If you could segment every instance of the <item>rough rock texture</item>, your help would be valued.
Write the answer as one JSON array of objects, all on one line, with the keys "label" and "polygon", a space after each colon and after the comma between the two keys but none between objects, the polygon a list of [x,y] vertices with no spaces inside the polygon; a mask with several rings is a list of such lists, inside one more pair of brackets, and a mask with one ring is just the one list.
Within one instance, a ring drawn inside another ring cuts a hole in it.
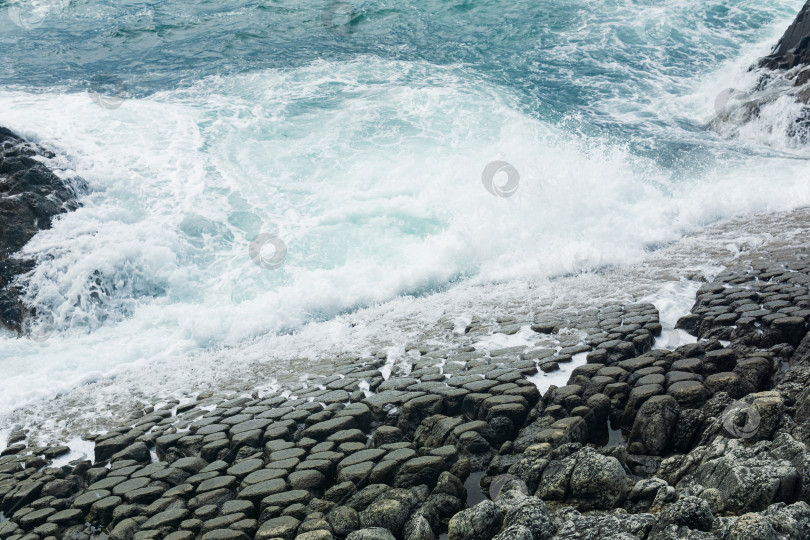
[{"label": "rough rock texture", "polygon": [[[755,87],[743,90],[731,88],[725,90],[717,96],[714,104],[717,114],[708,126],[723,134],[735,134],[740,126],[760,117],[764,107],[785,96],[805,105],[799,108],[786,127],[785,135],[804,143],[810,141],[810,93],[810,28],[810,1],[802,8],[791,25],[769,55],[759,60],[752,70],[757,70],[759,78]],[[766,124],[765,129],[772,130],[775,126]]]},{"label": "rough rock texture", "polygon": [[664,455],[670,448],[680,412],[680,407],[675,399],[670,395],[653,396],[643,404],[639,410],[633,425],[628,444],[628,450],[633,454]]},{"label": "rough rock texture", "polygon": [[[94,462],[80,459],[55,468],[52,461],[69,450],[61,446],[38,446],[24,429],[13,429],[0,458],[0,540],[45,539],[89,540],[103,533],[115,540],[166,538],[171,540],[320,539],[431,540],[446,533],[450,539],[665,539],[810,538],[810,336],[810,259],[807,253],[749,253],[698,289],[693,309],[678,324],[693,333],[698,342],[667,348],[652,347],[662,328],[654,305],[610,305],[551,318],[471,322],[462,347],[414,347],[385,379],[386,354],[338,357],[329,365],[333,373],[267,394],[252,393],[168,403],[138,411],[113,430],[90,436],[95,445]],[[529,377],[572,362],[567,384],[540,393]],[[534,345],[504,349],[479,346],[521,330],[535,337]]]},{"label": "rough rock texture", "polygon": [[18,332],[28,311],[20,301],[20,289],[13,281],[15,277],[33,269],[33,262],[12,257],[40,230],[50,228],[54,216],[78,208],[78,198],[87,188],[80,179],[73,179],[69,182],[62,180],[44,165],[38,157],[54,157],[50,152],[21,138],[5,128],[0,127],[0,325]]},{"label": "rough rock texture", "polygon": [[771,54],[760,61],[760,65],[775,70],[788,70],[798,66],[806,66],[810,61],[810,2],[807,2],[800,11],[795,20],[787,30]]}]

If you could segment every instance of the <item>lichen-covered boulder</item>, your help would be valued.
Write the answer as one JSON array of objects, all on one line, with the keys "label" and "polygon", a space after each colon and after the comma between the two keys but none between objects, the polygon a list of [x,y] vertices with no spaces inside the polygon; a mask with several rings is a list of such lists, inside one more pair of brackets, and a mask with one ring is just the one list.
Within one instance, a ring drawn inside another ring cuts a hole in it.
[{"label": "lichen-covered boulder", "polygon": [[453,516],[448,525],[448,540],[490,540],[500,531],[504,514],[503,510],[499,508],[491,501],[486,500]]},{"label": "lichen-covered boulder", "polygon": [[620,462],[615,458],[602,455],[589,448],[583,448],[575,457],[576,461],[570,478],[570,502],[574,503],[585,509],[610,509],[615,507],[624,497],[627,491],[627,475]]},{"label": "lichen-covered boulder", "polygon": [[[747,444],[739,439],[729,439],[718,435],[709,447],[698,447],[688,455],[680,458],[681,478],[677,485],[679,490],[694,489],[696,485],[705,488],[715,488],[721,492],[725,501],[725,510],[741,513],[761,510],[776,502],[792,503],[798,499],[802,483],[800,473],[789,460],[776,458],[770,451],[772,445],[771,441],[762,441],[752,445]],[[662,469],[668,468],[668,464],[662,462]]]},{"label": "lichen-covered boulder", "polygon": [[678,526],[684,526],[694,530],[708,531],[712,528],[713,516],[709,503],[704,499],[692,496],[682,496],[675,502],[667,506],[661,517],[662,521],[668,524],[674,524]]}]

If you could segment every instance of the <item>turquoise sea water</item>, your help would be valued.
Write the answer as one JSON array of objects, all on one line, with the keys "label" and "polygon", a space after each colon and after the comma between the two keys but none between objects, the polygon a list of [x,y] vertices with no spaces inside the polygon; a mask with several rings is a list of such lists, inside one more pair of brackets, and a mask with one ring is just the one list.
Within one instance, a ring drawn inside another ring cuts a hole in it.
[{"label": "turquoise sea water", "polygon": [[[25,280],[29,302],[39,313],[30,337],[0,336],[0,412],[132,365],[196,354],[295,329],[302,324],[406,294],[430,294],[462,282],[531,281],[638,261],[647,251],[711,223],[752,212],[792,208],[810,203],[806,149],[783,135],[796,107],[784,101],[765,108],[760,122],[718,133],[705,129],[723,90],[751,86],[757,77],[747,69],[774,44],[801,5],[802,1],[466,1],[368,2],[226,1],[116,2],[44,0],[0,3],[0,123],[58,151],[54,166],[86,179],[93,190],[82,208],[35,237],[25,250],[39,265]],[[489,184],[502,187],[513,170],[514,193],[487,189],[482,174],[494,160],[508,165]]]}]

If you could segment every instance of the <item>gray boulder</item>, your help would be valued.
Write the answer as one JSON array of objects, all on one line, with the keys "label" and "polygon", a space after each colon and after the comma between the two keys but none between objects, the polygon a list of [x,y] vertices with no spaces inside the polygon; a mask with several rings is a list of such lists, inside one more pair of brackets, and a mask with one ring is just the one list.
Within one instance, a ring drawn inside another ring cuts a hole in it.
[{"label": "gray boulder", "polygon": [[[512,490],[508,495],[515,495],[516,501],[506,507],[506,513],[504,519],[504,524],[508,529],[515,527],[526,529],[534,540],[544,540],[552,538],[556,532],[556,528],[551,520],[545,503],[538,497],[526,496],[517,490]],[[503,506],[508,499],[504,496],[499,502],[499,506]],[[505,531],[498,536],[503,536]],[[503,538],[510,538],[508,535]]]},{"label": "gray boulder", "polygon": [[365,528],[381,527],[389,530],[399,537],[401,533],[409,514],[410,508],[403,501],[388,499],[380,499],[370,504],[366,509],[360,512],[360,519],[361,525]]},{"label": "gray boulder", "polygon": [[621,511],[603,512],[591,512],[584,514],[570,507],[565,507],[553,513],[552,518],[557,527],[555,539],[576,540],[634,540],[647,537],[656,521],[656,517],[652,514],[647,513],[631,514]]},{"label": "gray boulder", "polygon": [[513,525],[507,527],[500,532],[493,540],[535,540],[530,529],[521,525]]},{"label": "gray boulder", "polygon": [[[517,463],[510,470],[526,475],[527,484],[538,485],[535,496],[545,500],[565,501],[584,510],[601,509],[611,509],[617,506],[627,493],[627,474],[621,463],[615,457],[602,455],[588,446],[575,451],[560,459],[547,460],[538,456],[534,458],[534,467],[542,467],[542,473],[536,468],[528,467],[529,461],[525,458]],[[580,445],[572,445],[563,448],[568,452]]]},{"label": "gray boulder", "polygon": [[334,533],[339,536],[345,536],[360,528],[360,520],[358,512],[354,509],[348,506],[337,506],[330,511],[327,516],[327,520],[332,527]]},{"label": "gray boulder", "polygon": [[672,396],[665,395],[651,397],[643,404],[636,415],[628,443],[628,452],[632,454],[663,455],[670,449],[673,435],[677,424],[680,411],[680,406]]},{"label": "gray boulder", "polygon": [[770,519],[772,525],[780,534],[792,538],[810,538],[810,506],[804,501],[800,501],[790,505],[778,503],[771,506],[761,513]]},{"label": "gray boulder", "polygon": [[667,506],[661,517],[662,521],[667,524],[673,524],[679,526],[684,526],[695,530],[708,531],[712,528],[713,516],[709,503],[704,499],[692,496],[682,496],[675,502]]},{"label": "gray boulder", "polygon": [[391,532],[386,529],[378,527],[372,528],[365,528],[353,532],[346,537],[346,540],[396,540],[396,537]]},{"label": "gray boulder", "polygon": [[405,525],[404,530],[404,540],[435,540],[435,536],[428,521],[424,516],[417,514],[410,519]]},{"label": "gray boulder", "polygon": [[448,525],[448,540],[490,540],[500,531],[504,514],[503,510],[499,508],[491,501],[486,500],[470,508],[462,511],[451,518]]},{"label": "gray boulder", "polygon": [[728,538],[734,540],[778,540],[782,538],[774,528],[771,522],[768,518],[757,513],[747,513],[737,519],[733,526],[729,529]]},{"label": "gray boulder", "polygon": [[571,475],[570,484],[570,501],[585,509],[610,509],[615,507],[624,497],[627,491],[627,475],[620,462],[615,458],[602,455],[589,448],[583,448],[576,456],[576,462]]},{"label": "gray boulder", "polygon": [[801,487],[801,477],[795,466],[789,460],[776,458],[769,452],[772,443],[764,440],[750,446],[739,439],[728,439],[718,435],[709,447],[698,447],[688,455],[672,461],[663,463],[658,475],[666,479],[673,466],[680,469],[674,476],[683,475],[677,484],[678,490],[702,488],[714,488],[721,492],[725,500],[725,510],[742,513],[761,510],[776,502],[792,503],[797,500]]},{"label": "gray boulder", "polygon": [[629,509],[635,512],[650,511],[658,511],[667,503],[675,500],[675,488],[669,485],[660,478],[653,477],[653,478],[639,480],[630,491],[627,497],[629,504]]},{"label": "gray boulder", "polygon": [[285,540],[292,540],[300,523],[299,519],[289,516],[281,516],[265,521],[258,530],[255,536],[255,540],[266,540],[282,538]]}]

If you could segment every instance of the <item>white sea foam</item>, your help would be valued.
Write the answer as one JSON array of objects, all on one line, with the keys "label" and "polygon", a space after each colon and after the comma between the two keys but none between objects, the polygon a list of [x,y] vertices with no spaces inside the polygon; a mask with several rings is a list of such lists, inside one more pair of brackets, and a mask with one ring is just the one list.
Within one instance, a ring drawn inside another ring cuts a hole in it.
[{"label": "white sea foam", "polygon": [[[699,282],[684,280],[682,281],[662,283],[660,289],[654,294],[642,299],[642,301],[652,303],[656,307],[659,312],[659,321],[665,329],[672,329],[680,318],[689,313],[695,302],[695,295],[700,286]],[[707,268],[707,274],[710,274],[713,269]]]},{"label": "white sea foam", "polygon": [[572,361],[560,364],[560,369],[547,373],[540,371],[526,379],[535,384],[541,395],[544,395],[552,385],[561,387],[566,385],[574,369],[587,363],[587,352],[573,354]]},{"label": "white sea foam", "polygon": [[[124,372],[148,379],[156,372],[198,382],[197,359],[213,357],[263,336],[410,293],[429,292],[465,278],[469,286],[508,281],[527,284],[548,277],[641,261],[648,250],[715,221],[754,212],[784,210],[810,204],[805,162],[790,157],[736,155],[679,178],[609,138],[577,135],[523,113],[515,95],[473,77],[461,67],[364,57],[344,62],[316,61],[305,67],[205,79],[190,87],[127,101],[117,109],[98,108],[86,95],[0,90],[0,123],[67,154],[64,164],[87,180],[93,191],[78,211],[64,215],[27,245],[24,252],[40,261],[29,283],[28,300],[44,317],[41,324],[50,337],[36,341],[1,336],[0,412]],[[248,244],[260,232],[272,232],[287,244],[285,265],[271,272],[250,262]],[[513,197],[496,198],[482,186],[481,171],[492,160],[506,160],[520,173],[520,184]],[[695,94],[678,101],[661,86],[646,97],[650,109],[703,117]],[[321,322],[313,348],[321,351],[347,344],[345,320]],[[268,351],[258,346],[243,353],[222,355],[234,363],[259,358]],[[431,304],[423,318],[430,322],[443,306]],[[362,327],[352,329],[350,342],[362,344]],[[178,382],[155,379],[153,389]],[[459,324],[473,313],[451,314]],[[308,344],[295,341],[304,357]]]},{"label": "white sea foam", "polygon": [[69,452],[54,459],[50,466],[56,468],[66,465],[76,460],[89,460],[93,462],[95,458],[94,450],[95,442],[85,440],[80,437],[73,437],[64,444],[71,450]]}]

